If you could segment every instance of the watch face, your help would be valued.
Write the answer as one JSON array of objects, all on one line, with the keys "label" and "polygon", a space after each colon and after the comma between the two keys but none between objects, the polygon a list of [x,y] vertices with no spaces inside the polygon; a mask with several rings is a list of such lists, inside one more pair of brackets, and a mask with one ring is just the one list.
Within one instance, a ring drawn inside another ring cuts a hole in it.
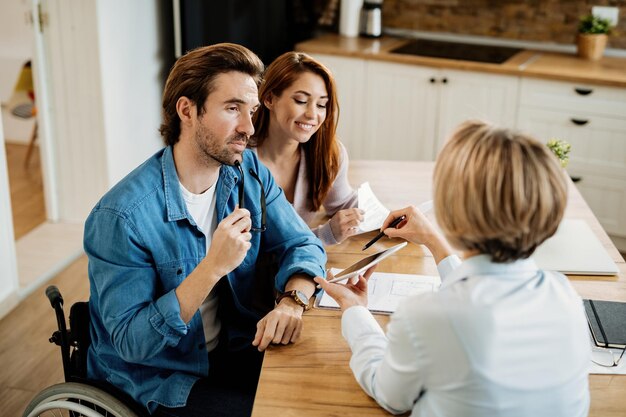
[{"label": "watch face", "polygon": [[308,297],[303,293],[300,291],[296,291],[295,294],[295,298],[304,306],[308,305],[309,301]]}]

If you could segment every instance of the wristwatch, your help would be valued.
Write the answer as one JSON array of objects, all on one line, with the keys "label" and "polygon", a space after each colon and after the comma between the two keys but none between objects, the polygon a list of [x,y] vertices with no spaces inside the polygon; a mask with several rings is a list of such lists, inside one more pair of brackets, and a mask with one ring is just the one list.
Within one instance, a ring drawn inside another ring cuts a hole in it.
[{"label": "wristwatch", "polygon": [[309,298],[302,292],[298,290],[292,290],[283,293],[276,298],[276,304],[278,304],[282,299],[286,297],[290,297],[299,305],[306,311],[310,308],[309,305]]}]

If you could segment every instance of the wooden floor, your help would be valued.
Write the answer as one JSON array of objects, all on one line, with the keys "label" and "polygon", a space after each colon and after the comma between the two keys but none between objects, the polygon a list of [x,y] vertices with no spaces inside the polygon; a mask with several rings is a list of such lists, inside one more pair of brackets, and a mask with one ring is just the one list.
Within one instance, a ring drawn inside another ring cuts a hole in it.
[{"label": "wooden floor", "polygon": [[[0,321],[0,416],[13,417],[21,416],[24,409],[33,396],[45,387],[64,381],[59,348],[49,343],[48,339],[56,328],[56,320],[52,309],[44,294],[45,287],[50,284],[56,284],[62,292],[66,307],[79,300],[86,300],[88,296],[87,257],[82,256],[44,286],[33,293]],[[6,148],[15,236],[18,240],[46,220],[41,173],[38,152],[34,153],[28,168],[23,167],[26,145],[7,144]]]},{"label": "wooden floor", "polygon": [[59,348],[47,341],[57,327],[54,312],[44,294],[46,285],[54,284],[61,290],[67,310],[76,301],[88,299],[89,291],[86,256],[82,256],[48,283],[25,299],[10,313],[0,321],[0,416],[19,417],[31,399],[44,388],[63,381],[62,363]]},{"label": "wooden floor", "polygon": [[23,166],[28,145],[14,144],[5,144],[7,160],[12,211],[15,239],[17,240],[45,221],[46,217],[42,178],[39,156],[39,152],[35,149],[30,160],[28,167]]}]

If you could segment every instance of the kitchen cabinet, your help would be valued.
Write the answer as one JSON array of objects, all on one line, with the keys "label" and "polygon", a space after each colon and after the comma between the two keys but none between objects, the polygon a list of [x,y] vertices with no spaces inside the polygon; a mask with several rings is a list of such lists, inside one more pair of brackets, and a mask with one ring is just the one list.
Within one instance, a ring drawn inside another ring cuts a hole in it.
[{"label": "kitchen cabinet", "polygon": [[364,111],[364,97],[363,97],[365,81],[365,60],[350,59],[336,56],[315,54],[315,58],[317,59],[329,68],[333,74],[335,79],[340,111],[337,133],[339,138],[346,147],[349,153],[350,159],[365,159],[362,149],[362,138],[364,130],[363,121]]},{"label": "kitchen cabinet", "polygon": [[421,67],[371,61],[367,63],[365,94],[365,112],[362,118],[365,127],[363,159],[418,160],[433,160],[437,130],[438,97],[437,90],[429,81],[432,71]]},{"label": "kitchen cabinet", "polygon": [[[500,125],[512,126],[516,123],[519,77],[513,76],[434,68],[378,61],[322,55],[315,55],[318,59],[328,65],[337,79],[340,91],[341,116],[340,121],[340,136],[348,148],[351,158],[363,159],[418,160],[433,160],[448,136],[459,123],[470,118],[484,119]],[[344,122],[344,115],[349,119]]]},{"label": "kitchen cabinet", "polygon": [[543,142],[555,137],[571,143],[570,162],[567,169],[570,175],[582,178],[576,185],[607,233],[613,236],[626,237],[626,145],[626,89],[622,88],[525,78],[521,81],[518,126]]},{"label": "kitchen cabinet", "polygon": [[462,122],[469,119],[480,119],[501,126],[512,128],[516,126],[518,106],[519,77],[476,72],[453,70],[442,70],[438,78],[440,82],[440,96],[438,130],[438,151],[442,147],[445,141],[458,125]]}]

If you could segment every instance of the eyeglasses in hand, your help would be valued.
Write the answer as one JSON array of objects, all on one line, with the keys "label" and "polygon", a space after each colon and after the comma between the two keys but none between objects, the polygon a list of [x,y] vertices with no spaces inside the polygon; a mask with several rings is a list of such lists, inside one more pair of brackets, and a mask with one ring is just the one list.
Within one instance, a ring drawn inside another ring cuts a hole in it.
[{"label": "eyeglasses in hand", "polygon": [[[261,181],[256,172],[255,173],[251,167],[249,170],[250,175],[258,182],[261,188],[261,193],[260,197],[261,201],[261,225],[259,228],[251,227],[250,232],[264,232],[266,229],[266,207],[265,192],[264,187]],[[241,177],[239,183],[238,197],[239,203],[239,208],[244,208],[244,172],[241,166],[239,161],[235,161],[234,164],[239,171]]]}]

